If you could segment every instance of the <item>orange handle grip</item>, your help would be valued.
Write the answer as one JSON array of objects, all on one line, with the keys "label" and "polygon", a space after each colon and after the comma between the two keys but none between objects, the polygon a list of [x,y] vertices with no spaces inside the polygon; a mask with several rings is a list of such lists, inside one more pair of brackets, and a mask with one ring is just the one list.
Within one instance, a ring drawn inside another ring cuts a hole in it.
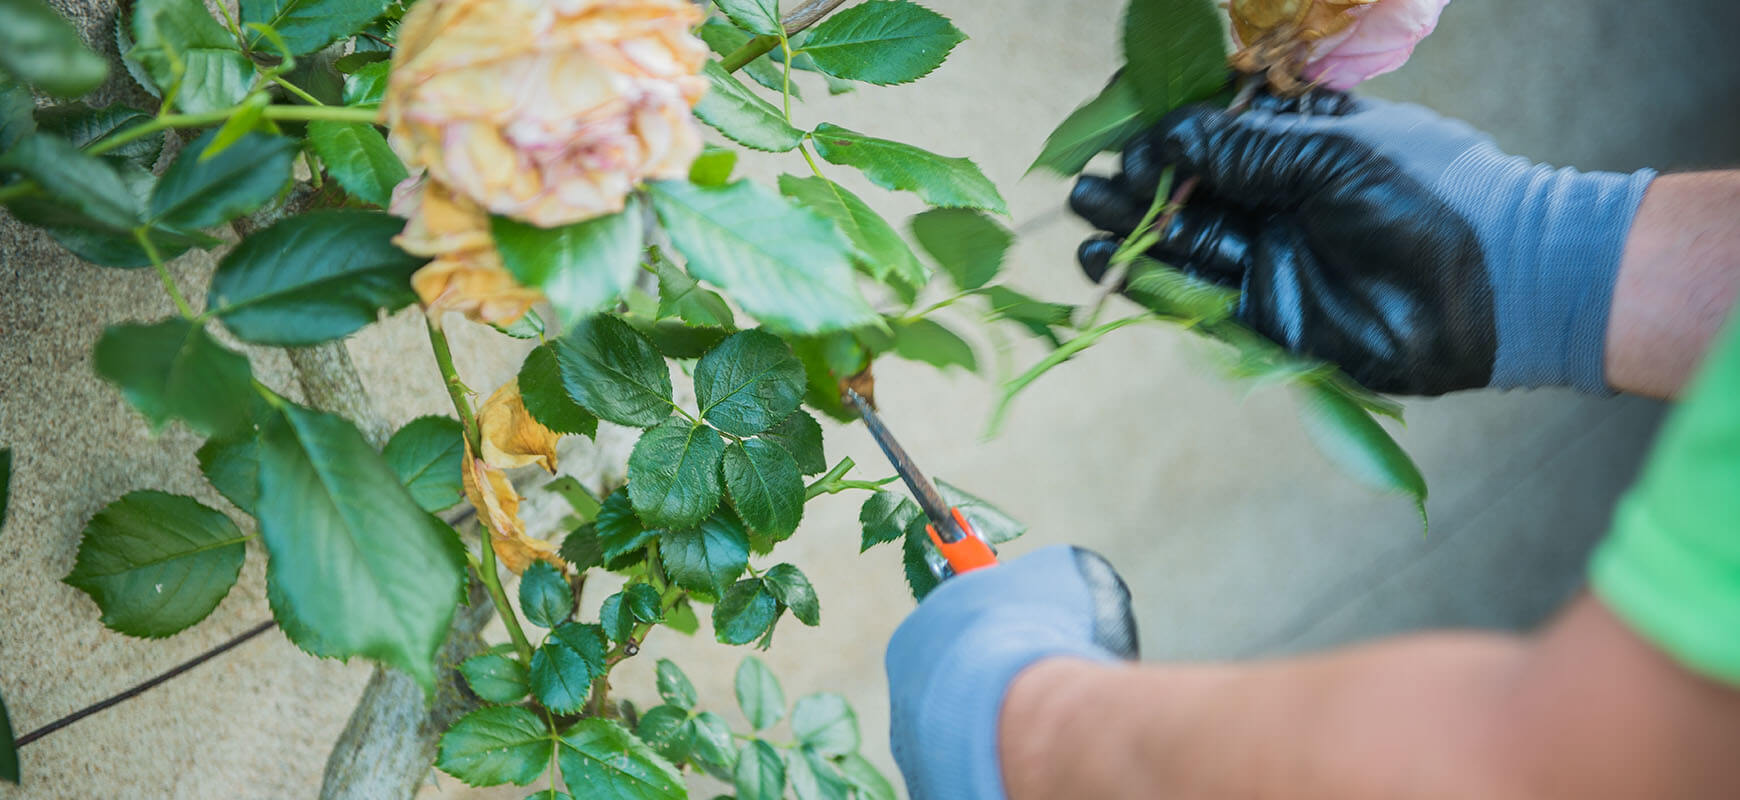
[{"label": "orange handle grip", "polygon": [[956,574],[963,574],[970,571],[986,567],[995,566],[998,562],[995,554],[984,540],[977,536],[958,508],[950,508],[953,518],[962,531],[968,535],[955,542],[942,542],[933,524],[927,526],[926,530],[932,542],[948,562]]}]

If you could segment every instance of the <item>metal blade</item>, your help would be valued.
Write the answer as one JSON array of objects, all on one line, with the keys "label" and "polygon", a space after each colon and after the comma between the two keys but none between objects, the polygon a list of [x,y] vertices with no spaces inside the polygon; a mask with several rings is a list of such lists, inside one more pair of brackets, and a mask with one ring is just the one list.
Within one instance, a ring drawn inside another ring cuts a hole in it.
[{"label": "metal blade", "polygon": [[938,537],[946,542],[960,541],[966,535],[955,522],[948,503],[944,500],[932,482],[923,475],[865,399],[849,387],[845,393],[860,415],[870,432],[937,531]]}]

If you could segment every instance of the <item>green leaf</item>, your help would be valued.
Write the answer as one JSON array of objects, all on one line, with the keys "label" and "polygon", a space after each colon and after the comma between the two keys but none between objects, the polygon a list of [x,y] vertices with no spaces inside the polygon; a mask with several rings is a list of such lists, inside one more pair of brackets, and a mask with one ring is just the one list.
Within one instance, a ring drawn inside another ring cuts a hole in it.
[{"label": "green leaf", "polygon": [[1007,381],[1002,386],[988,426],[987,436],[994,435],[1000,430],[1009,408],[1016,396],[1040,376],[1090,347],[1105,335],[1125,326],[1150,320],[1148,317],[1129,317],[1102,324],[1081,333],[1061,345],[1021,375]]},{"label": "green leaf", "polygon": [[390,61],[383,60],[378,62],[365,65],[345,77],[343,93],[343,101],[346,105],[361,106],[378,106],[384,98],[390,70]]},{"label": "green leaf", "polygon": [[691,165],[689,173],[689,182],[703,186],[722,186],[728,183],[737,160],[737,151],[725,148],[707,145]]},{"label": "green leaf", "polygon": [[577,713],[584,705],[589,693],[591,682],[605,673],[609,642],[604,628],[598,625],[565,622],[554,629],[548,639],[534,653],[530,668],[531,689],[538,701],[554,712],[560,714]]},{"label": "green leaf", "polygon": [[463,497],[463,460],[464,436],[461,424],[450,417],[430,416],[416,419],[399,429],[388,442],[382,455],[418,505],[426,511],[440,511],[457,504]]},{"label": "green leaf", "polygon": [[824,456],[822,430],[815,418],[800,408],[771,428],[759,434],[759,438],[773,442],[785,450],[793,459],[802,475],[810,475],[824,473],[828,466]]},{"label": "green leaf", "polygon": [[[80,101],[45,108],[36,114],[36,122],[40,129],[62,137],[76,148],[85,149],[111,140],[115,135],[151,121],[153,117],[145,112],[122,105],[114,105],[92,108]],[[124,158],[148,168],[154,165],[162,152],[165,136],[161,131],[128,142],[108,151],[107,156]],[[11,144],[0,139],[0,152]]]},{"label": "green leaf", "polygon": [[894,352],[903,358],[926,363],[941,369],[953,366],[961,367],[970,372],[977,372],[978,365],[973,349],[966,341],[943,325],[927,318],[919,318],[898,324],[894,327],[895,337]]},{"label": "green leaf", "polygon": [[0,0],[0,70],[56,96],[76,97],[95,89],[106,78],[107,66],[104,60],[86,47],[75,29],[42,0]]},{"label": "green leaf", "polygon": [[803,573],[794,565],[782,563],[771,568],[764,574],[763,579],[769,590],[780,603],[790,608],[794,615],[805,625],[814,626],[819,625],[819,600],[813,587]]},{"label": "green leaf", "polygon": [[393,152],[380,132],[372,124],[318,120],[308,123],[308,141],[315,153],[325,165],[328,174],[353,196],[367,203],[384,208],[390,204],[393,189],[409,175],[405,166]]},{"label": "green leaf", "polygon": [[777,0],[716,0],[716,4],[734,24],[746,30],[762,35],[781,36],[784,32],[780,19]]},{"label": "green leaf", "polygon": [[672,408],[672,389],[668,367],[653,345],[619,318],[608,315],[599,315],[580,321],[555,346],[563,384],[571,398],[601,419],[625,425],[649,427],[669,418]]},{"label": "green leaf", "polygon": [[860,800],[896,800],[897,796],[892,784],[868,760],[858,753],[851,753],[838,760],[838,764],[844,776],[856,789]]},{"label": "green leaf", "polygon": [[769,152],[785,152],[796,148],[803,141],[803,132],[791,126],[780,109],[755,94],[724,69],[719,62],[709,60],[702,69],[711,86],[694,108],[695,116],[731,140],[747,147]]},{"label": "green leaf", "polygon": [[1076,109],[1049,134],[1039,155],[1028,169],[1028,174],[1042,167],[1065,177],[1079,174],[1094,156],[1101,152],[1120,149],[1145,128],[1150,121],[1144,114],[1142,105],[1130,81],[1121,76],[1107,85],[1097,96]]},{"label": "green leaf", "polygon": [[778,180],[781,194],[834,222],[854,247],[854,263],[860,271],[879,281],[895,278],[912,287],[924,286],[930,275],[897,231],[861,199],[833,182],[819,176],[803,178],[783,174]]},{"label": "green leaf", "polygon": [[670,629],[688,636],[693,636],[699,629],[699,620],[688,597],[681,597],[667,614],[665,626]]},{"label": "green leaf", "polygon": [[962,290],[979,289],[997,275],[1007,251],[1014,241],[1014,234],[982,213],[969,209],[942,208],[929,210],[912,218],[909,226],[919,243]]},{"label": "green leaf", "polygon": [[676,417],[672,417],[642,434],[628,458],[628,495],[643,523],[656,528],[686,528],[700,523],[717,508],[725,490],[719,485],[719,463],[725,454],[725,444],[714,429]]},{"label": "green leaf", "polygon": [[659,286],[659,303],[657,313],[659,317],[676,316],[687,324],[699,326],[713,326],[728,329],[734,326],[735,315],[721,296],[701,287],[699,283],[666,258],[656,255],[653,261]]},{"label": "green leaf", "polygon": [[1320,381],[1312,380],[1299,385],[1301,419],[1310,438],[1323,455],[1353,478],[1381,490],[1407,494],[1413,498],[1424,523],[1426,519],[1425,505],[1428,489],[1422,474],[1409,456],[1368,412],[1344,394]]},{"label": "green leaf", "polygon": [[840,78],[884,85],[906,83],[922,78],[942,64],[954,47],[967,38],[947,18],[922,6],[903,0],[871,0],[839,12],[825,19],[811,30],[801,51],[810,57],[821,72]]},{"label": "green leaf", "polygon": [[648,530],[634,511],[626,488],[619,488],[606,498],[599,511],[596,522],[597,537],[606,562],[614,562],[628,555],[637,553],[647,543],[660,534],[655,530]]},{"label": "green leaf", "polygon": [[861,508],[859,517],[862,528],[861,553],[876,545],[900,539],[912,523],[922,515],[920,508],[910,499],[898,493],[884,490],[875,493],[865,501]]},{"label": "green leaf", "polygon": [[529,694],[529,675],[526,667],[517,659],[507,654],[491,651],[474,656],[461,663],[459,668],[473,693],[486,701],[505,704],[516,703]]},{"label": "green leaf", "polygon": [[754,729],[760,731],[777,724],[785,715],[785,699],[778,680],[760,659],[753,656],[746,656],[735,673],[734,684],[735,695],[741,710]]},{"label": "green leaf", "polygon": [[553,737],[543,720],[531,710],[521,706],[496,706],[473,711],[456,722],[441,737],[435,766],[471,786],[490,786],[508,782],[526,786],[544,773],[551,757]]},{"label": "green leaf", "polygon": [[734,775],[734,785],[738,800],[778,800],[784,795],[785,781],[785,766],[778,752],[767,742],[760,740],[745,742],[740,750]]},{"label": "green leaf", "polygon": [[991,544],[1001,544],[1018,538],[1026,532],[1026,526],[988,502],[962,490],[939,478],[935,480],[939,493],[950,506],[959,509],[978,534]]},{"label": "green leaf", "polygon": [[555,789],[545,789],[533,793],[525,798],[525,800],[575,800],[572,796],[564,792],[559,791]]},{"label": "green leaf", "polygon": [[[717,18],[710,18],[696,30],[699,36],[715,54],[722,57],[731,54],[754,38],[753,34]],[[786,86],[782,68],[773,61],[769,52],[753,60],[739,70],[764,87],[775,92],[782,92]],[[794,98],[801,98],[798,84],[794,82],[789,87]],[[707,182],[696,180],[692,174],[691,181],[703,184]]]},{"label": "green leaf", "polygon": [[[241,23],[261,23],[277,31],[293,54],[298,56],[319,50],[339,39],[351,36],[388,10],[391,0],[241,0]],[[260,33],[251,29],[247,36],[249,47],[257,49],[264,44]]]},{"label": "green leaf", "polygon": [[730,781],[737,759],[733,744],[733,735],[725,719],[713,711],[703,711],[694,718],[690,752],[690,761],[720,780]]},{"label": "green leaf", "polygon": [[1176,269],[1149,258],[1139,257],[1132,267],[1124,292],[1130,298],[1158,313],[1196,325],[1210,325],[1230,318],[1236,310],[1240,294],[1238,290],[1224,287],[1190,276]]},{"label": "green leaf", "polygon": [[365,656],[404,670],[430,691],[435,679],[435,657],[463,589],[464,557],[458,538],[451,528],[419,507],[392,470],[352,424],[341,418],[286,404],[261,433],[260,498],[257,511],[260,533],[269,553],[268,593],[275,616],[291,640],[307,651],[326,657]]},{"label": "green leaf", "polygon": [[912,191],[932,206],[976,208],[1003,214],[1007,213],[1004,200],[990,181],[970,159],[945,157],[910,145],[863,135],[829,123],[824,123],[816,128],[813,138],[818,153],[830,162],[859,169],[874,183],[886,189]]},{"label": "green leaf", "polygon": [[10,781],[16,785],[20,783],[21,777],[13,730],[3,699],[0,699],[0,780]]},{"label": "green leaf", "polygon": [[[0,153],[11,150],[21,139],[37,131],[37,122],[33,117],[36,107],[35,100],[30,90],[9,78],[4,71],[0,69]],[[49,129],[63,138],[71,139],[72,135],[66,131]]]},{"label": "green leaf", "polygon": [[615,721],[596,717],[581,720],[562,735],[556,756],[568,789],[575,797],[596,798],[620,798],[624,800],[679,800],[688,796],[681,777],[674,767],[647,745]]},{"label": "green leaf", "polygon": [[244,536],[228,517],[188,497],[153,491],[134,491],[107,506],[90,521],[83,533],[75,565],[63,582],[88,594],[103,611],[102,623],[110,629],[133,636],[159,638],[177,633],[206,618],[234,585],[245,557]]},{"label": "green leaf", "polygon": [[667,531],[660,534],[660,554],[667,574],[678,586],[718,597],[747,568],[749,543],[748,534],[738,519],[726,510],[713,515],[694,528],[680,531]]},{"label": "green leaf", "polygon": [[1062,344],[1053,330],[1055,326],[1069,326],[1074,309],[1067,305],[1041,301],[1003,286],[986,286],[978,292],[988,300],[993,318],[1006,319],[1021,325],[1037,336],[1051,340],[1054,346]]},{"label": "green leaf", "polygon": [[627,317],[627,321],[650,340],[664,356],[674,359],[697,359],[715,347],[733,332],[723,328],[694,326],[674,320],[651,322],[639,317]]},{"label": "green leaf", "polygon": [[797,800],[849,800],[853,787],[839,772],[833,761],[811,747],[800,745],[786,753],[788,776],[788,781]]},{"label": "green leaf", "polygon": [[245,135],[257,129],[264,129],[263,132],[271,132],[262,124],[265,109],[271,104],[271,97],[262,93],[255,93],[249,95],[244,101],[215,131],[213,136],[199,155],[199,161],[203,162],[216,158]]},{"label": "green leaf", "polygon": [[559,555],[572,566],[581,571],[602,565],[605,560],[601,542],[595,523],[586,523],[576,528],[565,536],[559,550]]},{"label": "green leaf", "polygon": [[739,436],[753,435],[772,427],[796,410],[801,401],[804,384],[803,365],[780,338],[761,330],[750,330],[733,334],[699,360],[694,373],[694,386],[702,418],[721,430]]},{"label": "green leaf", "polygon": [[613,305],[622,292],[630,286],[639,268],[639,257],[643,244],[643,217],[638,200],[631,194],[621,212],[553,228],[545,228],[499,216],[492,217],[491,226],[494,241],[505,265],[521,285],[541,289],[557,312],[557,318],[566,326]]},{"label": "green leaf", "polygon": [[527,620],[533,624],[546,629],[553,629],[569,619],[574,609],[574,596],[569,584],[556,567],[544,561],[537,561],[526,568],[522,575],[518,591],[521,609]]},{"label": "green leaf", "polygon": [[648,744],[664,758],[679,765],[688,758],[692,744],[693,733],[688,710],[672,705],[660,705],[650,709],[642,715],[635,731],[636,735]]},{"label": "green leaf", "polygon": [[781,330],[803,333],[849,328],[874,322],[875,315],[857,289],[848,257],[850,247],[829,222],[791,204],[751,182],[741,180],[721,188],[703,188],[684,182],[662,181],[649,184],[655,209],[674,244],[688,258],[688,273],[726,290],[748,313]]},{"label": "green leaf", "polygon": [[[126,232],[142,223],[142,211],[139,200],[110,162],[83,153],[61,138],[44,133],[36,133],[24,137],[0,159],[0,171],[15,170],[36,182],[65,212],[88,218],[89,224],[108,230]],[[49,226],[57,220],[20,216],[28,223]],[[21,209],[14,203],[13,210],[17,214]]]},{"label": "green leaf", "polygon": [[1142,107],[1144,119],[1151,121],[1177,107],[1205,99],[1217,92],[1227,79],[1226,56],[1220,11],[1212,0],[1131,0],[1126,12],[1122,42],[1126,64],[1120,79],[1128,83]]},{"label": "green leaf", "polygon": [[212,17],[203,3],[190,0],[140,0],[133,9],[132,25],[134,45],[124,55],[143,69],[162,96],[172,87],[180,87],[174,96],[177,107],[188,114],[217,111],[239,104],[251,90],[256,76],[256,69],[232,35]]},{"label": "green leaf", "polygon": [[619,592],[607,597],[601,605],[599,616],[601,626],[610,640],[618,642],[626,642],[631,638],[634,626],[634,620],[631,614],[623,610],[623,594]]},{"label": "green leaf", "polygon": [[248,358],[221,346],[205,329],[177,316],[150,325],[126,324],[108,327],[92,351],[95,372],[117,386],[131,405],[149,421],[154,432],[160,432],[171,419],[182,419],[192,428],[208,435],[226,432],[242,424],[256,397]]},{"label": "green leaf", "polygon": [[416,300],[408,279],[425,261],[405,253],[390,241],[403,229],[403,221],[377,211],[325,210],[286,218],[248,237],[224,257],[212,279],[207,305],[239,339],[253,343],[283,346],[309,345],[345,336],[374,321],[382,310],[392,311]]},{"label": "green leaf", "polygon": [[691,681],[677,665],[668,659],[661,658],[657,662],[656,668],[657,688],[662,699],[667,703],[683,709],[692,709],[697,701],[696,691]]},{"label": "green leaf", "polygon": [[[196,453],[202,474],[222,495],[239,509],[250,515],[254,514],[259,495],[258,421],[250,421],[227,433],[209,438]],[[257,402],[256,408],[265,406],[262,400]]]},{"label": "green leaf", "polygon": [[779,541],[786,539],[795,531],[802,517],[805,494],[803,479],[790,455],[778,445],[759,439],[750,439],[732,443],[724,450],[723,477],[734,507],[749,528]]},{"label": "green leaf", "polygon": [[860,742],[856,715],[842,696],[834,693],[817,693],[800,698],[792,708],[791,727],[798,742],[826,756],[840,756],[857,751]]},{"label": "green leaf", "polygon": [[926,519],[920,514],[909,526],[903,540],[902,549],[903,571],[910,590],[916,600],[920,601],[940,583],[931,564],[945,563],[930,541],[925,531]]},{"label": "green leaf", "polygon": [[643,623],[655,624],[663,621],[662,601],[659,592],[650,585],[643,583],[631,583],[622,590],[624,608],[634,620]]},{"label": "green leaf", "polygon": [[562,475],[550,481],[544,488],[562,497],[573,510],[575,516],[567,519],[577,519],[582,522],[590,522],[595,520],[601,507],[601,502],[572,475]]},{"label": "green leaf", "polygon": [[595,436],[599,419],[569,397],[563,381],[555,345],[546,343],[539,346],[528,354],[518,374],[519,387],[524,405],[533,418],[541,424],[559,433]]},{"label": "green leaf", "polygon": [[722,643],[736,645],[746,644],[763,635],[775,623],[780,610],[777,600],[762,580],[755,578],[747,578],[737,582],[728,589],[714,606],[713,617],[716,639]]}]

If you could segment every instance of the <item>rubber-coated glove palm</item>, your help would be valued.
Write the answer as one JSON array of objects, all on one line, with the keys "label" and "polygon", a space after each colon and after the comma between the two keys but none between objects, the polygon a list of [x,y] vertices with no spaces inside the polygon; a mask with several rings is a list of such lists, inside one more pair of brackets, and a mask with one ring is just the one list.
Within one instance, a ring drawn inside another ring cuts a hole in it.
[{"label": "rubber-coated glove palm", "polygon": [[1068,656],[1108,661],[1137,658],[1136,632],[1127,589],[1111,565],[1092,551],[1056,545],[1003,564],[953,577],[934,590],[895,632],[885,659],[891,695],[891,745],[913,800],[994,800],[1005,797],[998,753],[998,722],[1001,705],[1010,683],[1022,669],[1045,657]]},{"label": "rubber-coated glove palm", "polygon": [[[1466,388],[1567,385],[1604,392],[1603,359],[1611,295],[1630,223],[1654,173],[1579,173],[1505,155],[1484,133],[1420,107],[1321,91],[1300,102],[1264,97],[1243,116],[1203,106],[1176,110],[1124,152],[1124,173],[1112,179],[1083,177],[1071,195],[1071,207],[1095,226],[1122,238],[1140,221],[1165,165],[1201,179],[1200,186],[1150,255],[1200,277],[1243,289],[1238,315],[1247,324],[1292,350],[1337,363],[1364,386],[1384,392],[1433,395]],[[1096,281],[1117,245],[1116,237],[1085,241],[1079,258]]]}]

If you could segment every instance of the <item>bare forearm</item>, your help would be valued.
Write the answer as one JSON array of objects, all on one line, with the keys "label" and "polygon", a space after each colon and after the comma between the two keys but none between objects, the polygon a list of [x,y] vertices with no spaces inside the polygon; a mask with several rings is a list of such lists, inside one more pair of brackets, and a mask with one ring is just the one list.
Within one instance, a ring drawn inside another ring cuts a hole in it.
[{"label": "bare forearm", "polygon": [[[1411,638],[1323,657],[1245,666],[1151,667],[1093,665],[1083,662],[1043,663],[1018,679],[1005,706],[1004,765],[1012,800],[1052,797],[1111,798],[1441,798],[1500,797],[1475,765],[1486,762],[1494,711],[1521,658],[1522,645],[1512,639],[1471,634]],[[1010,734],[1022,709],[1031,710],[1032,729]]]},{"label": "bare forearm", "polygon": [[1627,243],[1610,313],[1606,353],[1606,371],[1609,384],[1622,391],[1658,397],[1676,397],[1734,306],[1740,290],[1740,170],[1662,176],[1651,185],[1640,208]]},{"label": "bare forearm", "polygon": [[1335,800],[1457,798],[1733,798],[1740,792],[1740,691],[1688,673],[1637,636],[1593,597],[1582,597],[1542,635],[1528,638],[1467,634],[1420,635],[1323,656],[1247,666],[1109,666],[1067,661],[1043,661],[1016,678],[1005,701],[1000,734],[1005,781],[1012,800],[1039,798],[1331,798]]}]

